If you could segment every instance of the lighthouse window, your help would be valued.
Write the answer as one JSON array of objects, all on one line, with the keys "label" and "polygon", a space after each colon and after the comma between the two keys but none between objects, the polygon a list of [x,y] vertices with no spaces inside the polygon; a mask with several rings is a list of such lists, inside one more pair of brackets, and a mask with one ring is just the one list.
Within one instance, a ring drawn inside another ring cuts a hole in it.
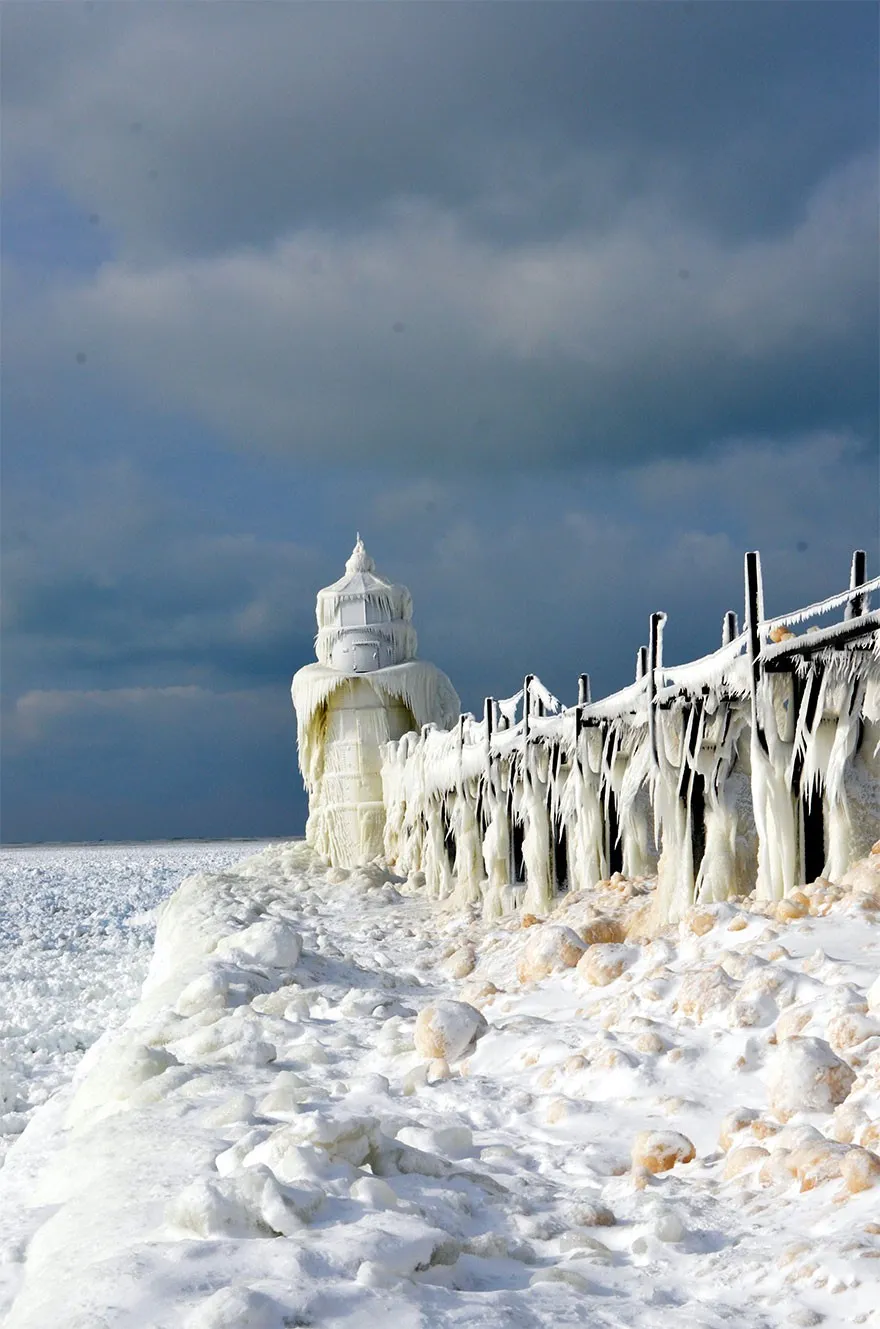
[{"label": "lighthouse window", "polygon": [[364,603],[361,599],[343,601],[340,607],[340,626],[361,626],[365,624]]}]

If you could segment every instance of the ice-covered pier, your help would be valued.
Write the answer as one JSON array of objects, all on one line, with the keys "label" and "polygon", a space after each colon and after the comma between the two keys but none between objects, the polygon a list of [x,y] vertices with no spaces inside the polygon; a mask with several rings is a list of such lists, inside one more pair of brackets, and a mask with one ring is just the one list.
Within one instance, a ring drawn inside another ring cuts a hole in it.
[{"label": "ice-covered pier", "polygon": [[[332,587],[334,610],[348,628],[327,623],[328,591],[319,596],[319,650],[329,630],[334,646],[352,634],[389,642],[388,661],[337,659],[337,667],[308,666],[294,680],[303,767],[312,800],[309,838],[334,864],[372,858],[380,850],[377,829],[384,819],[384,858],[405,875],[422,874],[429,895],[482,905],[487,919],[516,910],[547,912],[559,892],[588,888],[620,871],[628,878],[657,878],[652,910],[655,927],[679,919],[694,902],[717,902],[755,889],[759,899],[780,899],[802,881],[838,877],[880,837],[880,612],[869,609],[880,579],[866,580],[865,552],[855,551],[848,587],[835,596],[776,618],[765,618],[759,554],[745,556],[745,611],[742,631],[733,612],[724,615],[720,649],[702,659],[670,668],[663,661],[664,613],[651,615],[648,645],[638,649],[635,682],[608,698],[592,701],[588,675],[580,675],[577,704],[565,708],[530,674],[519,693],[503,702],[487,697],[482,718],[457,713],[455,694],[440,671],[414,660],[414,635],[403,641],[399,621],[412,615],[408,593],[383,581],[355,586],[351,576]],[[358,686],[371,698],[369,740],[345,700],[351,743],[342,763],[332,700]],[[369,831],[357,839],[358,790],[367,778]],[[346,801],[327,797],[348,770]],[[346,817],[355,829],[332,831]]]}]

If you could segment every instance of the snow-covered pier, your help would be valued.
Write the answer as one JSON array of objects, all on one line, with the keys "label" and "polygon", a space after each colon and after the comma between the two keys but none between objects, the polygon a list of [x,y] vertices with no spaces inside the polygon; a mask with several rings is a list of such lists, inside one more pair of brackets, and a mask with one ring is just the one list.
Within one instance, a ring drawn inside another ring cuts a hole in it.
[{"label": "snow-covered pier", "polygon": [[502,702],[487,697],[482,720],[464,714],[450,730],[431,723],[384,746],[385,858],[405,874],[422,873],[429,895],[482,905],[487,918],[520,909],[544,914],[562,891],[586,889],[620,871],[626,878],[658,878],[652,904],[654,927],[677,921],[694,902],[709,903],[757,890],[758,899],[779,900],[799,883],[824,875],[836,881],[880,834],[880,612],[870,610],[870,594],[880,589],[880,578],[866,581],[864,552],[853,555],[849,587],[836,596],[776,618],[765,618],[759,554],[745,555],[745,624],[739,632],[735,613],[724,615],[721,648],[700,660],[672,668],[663,664],[664,613],[651,615],[648,646],[639,649],[635,682],[608,698],[591,701],[588,676],[581,675],[577,705],[565,708],[530,674],[519,694]]}]

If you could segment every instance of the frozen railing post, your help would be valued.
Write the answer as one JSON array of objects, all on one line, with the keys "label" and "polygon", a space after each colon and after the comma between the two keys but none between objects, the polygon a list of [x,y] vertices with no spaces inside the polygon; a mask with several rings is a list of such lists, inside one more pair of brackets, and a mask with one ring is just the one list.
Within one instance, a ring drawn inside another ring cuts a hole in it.
[{"label": "frozen railing post", "polygon": [[[851,565],[850,588],[854,590],[864,584],[866,580],[866,551],[857,549],[853,553]],[[863,593],[855,595],[848,601],[844,616],[847,621],[858,617],[867,610],[867,596]]]},{"label": "frozen railing post", "polygon": [[768,749],[759,711],[759,685],[762,671],[760,630],[764,615],[763,590],[761,572],[760,555],[758,551],[748,551],[745,556],[745,627],[747,635],[747,652],[753,733],[766,755]]},{"label": "frozen railing post", "polygon": [[738,635],[738,629],[737,616],[735,611],[730,610],[725,613],[722,624],[722,646],[730,645],[735,640]]},{"label": "frozen railing post", "polygon": [[531,707],[531,686],[534,679],[534,674],[528,674],[524,677],[522,706],[523,712],[523,730],[524,748],[529,736]]},{"label": "frozen railing post", "polygon": [[483,710],[485,735],[485,779],[482,787],[485,791],[485,796],[481,796],[479,800],[483,824],[487,821],[491,815],[490,809],[495,791],[492,770],[492,746],[495,712],[495,703],[493,697],[485,697]]},{"label": "frozen railing post", "polygon": [[574,760],[575,768],[581,777],[583,775],[583,757],[581,740],[584,724],[584,709],[590,702],[591,691],[589,674],[583,673],[578,676],[577,701],[574,717]]},{"label": "frozen railing post", "polygon": [[646,646],[642,645],[638,649],[636,656],[636,664],[635,679],[637,683],[645,677],[648,667],[648,650]]},{"label": "frozen railing post", "polygon": [[655,612],[650,616],[648,670],[647,679],[648,701],[648,726],[651,755],[655,770],[659,765],[659,754],[657,736],[657,688],[658,674],[662,667],[662,649],[663,631],[667,616],[664,612]]}]

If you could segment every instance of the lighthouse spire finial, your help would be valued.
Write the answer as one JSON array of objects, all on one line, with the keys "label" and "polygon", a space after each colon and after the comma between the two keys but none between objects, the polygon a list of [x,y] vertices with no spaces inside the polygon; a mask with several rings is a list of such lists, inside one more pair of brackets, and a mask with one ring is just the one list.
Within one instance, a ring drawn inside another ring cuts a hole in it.
[{"label": "lighthouse spire finial", "polygon": [[346,563],[346,572],[350,575],[357,572],[375,572],[375,563],[366,550],[359,532],[357,532],[357,539],[351,555]]}]

